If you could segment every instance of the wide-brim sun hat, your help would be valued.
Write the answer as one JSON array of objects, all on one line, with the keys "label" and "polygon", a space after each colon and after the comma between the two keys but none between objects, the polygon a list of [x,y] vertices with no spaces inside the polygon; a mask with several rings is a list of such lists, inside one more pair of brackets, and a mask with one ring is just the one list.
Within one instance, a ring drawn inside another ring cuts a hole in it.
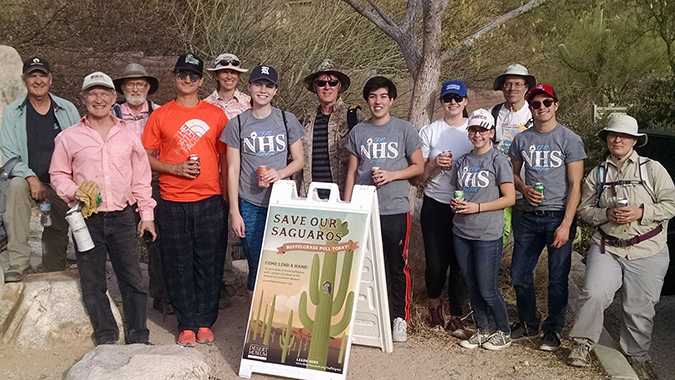
[{"label": "wide-brim sun hat", "polygon": [[340,94],[349,88],[351,82],[349,77],[338,69],[336,65],[330,59],[326,59],[319,65],[315,72],[307,76],[303,79],[303,83],[306,88],[310,91],[316,93],[314,86],[314,82],[319,76],[324,74],[329,75],[333,75],[340,81],[341,85],[339,92]]},{"label": "wide-brim sun hat", "polygon": [[613,114],[610,118],[608,125],[597,134],[600,139],[606,142],[608,133],[611,132],[629,135],[637,138],[636,148],[638,148],[647,144],[648,136],[644,133],[638,133],[638,124],[636,119],[628,115],[622,114]]},{"label": "wide-brim sun hat", "polygon": [[[214,68],[206,68],[206,70],[210,72],[214,75],[217,75],[218,72],[222,70],[229,69],[241,73],[248,72],[248,69],[241,68],[241,61],[236,55],[229,53],[225,53],[218,56],[214,61]],[[237,64],[232,64],[237,61]]]},{"label": "wide-brim sun hat", "polygon": [[121,87],[126,79],[145,79],[149,83],[150,87],[147,95],[152,95],[158,90],[159,84],[159,80],[155,77],[148,74],[145,68],[141,65],[137,63],[131,63],[127,65],[121,77],[113,80],[115,86],[115,90],[120,94],[124,95]]},{"label": "wide-brim sun hat", "polygon": [[508,66],[505,72],[501,74],[495,79],[493,87],[494,91],[501,91],[507,76],[518,76],[523,78],[528,86],[528,90],[534,87],[536,83],[536,78],[528,72],[527,68],[520,64],[513,64]]}]

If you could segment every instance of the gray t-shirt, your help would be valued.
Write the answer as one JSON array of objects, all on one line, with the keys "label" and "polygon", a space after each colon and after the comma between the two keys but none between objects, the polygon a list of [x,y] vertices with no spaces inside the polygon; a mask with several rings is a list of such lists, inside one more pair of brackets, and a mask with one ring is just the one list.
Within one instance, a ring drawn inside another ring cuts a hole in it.
[{"label": "gray t-shirt", "polygon": [[518,205],[525,211],[543,210],[548,211],[560,211],[565,209],[568,191],[567,164],[587,158],[581,138],[563,125],[559,124],[552,130],[542,134],[534,126],[516,135],[509,149],[509,155],[514,162],[522,162],[524,170],[524,175],[522,179],[526,185],[533,186],[539,182],[545,185],[544,201],[537,207],[533,206],[523,198]]},{"label": "gray t-shirt", "polygon": [[[465,194],[465,200],[476,203],[484,203],[496,200],[500,197],[500,190],[499,186],[503,183],[513,183],[513,172],[511,163],[508,157],[493,147],[487,152],[481,155],[476,155],[472,152],[454,161],[453,166],[453,172],[457,174],[451,177],[451,183],[459,190],[463,190]],[[466,239],[487,241],[501,238],[504,233],[504,211],[502,209],[472,214],[455,214],[453,221],[453,234]]]},{"label": "gray t-shirt", "polygon": [[282,111],[273,107],[270,115],[263,119],[258,119],[253,116],[250,109],[231,119],[226,126],[220,138],[222,142],[233,148],[240,149],[241,164],[239,186],[239,196],[252,204],[263,207],[268,207],[272,187],[264,188],[258,187],[258,166],[266,166],[270,169],[280,170],[287,166],[288,146],[299,140],[304,134],[304,130],[293,113],[285,112],[286,120],[286,128],[283,120]]},{"label": "gray t-shirt", "polygon": [[[379,126],[372,124],[369,120],[365,120],[354,127],[348,136],[347,145],[348,151],[359,159],[359,165],[355,185],[374,185],[372,178],[372,167],[379,167],[384,170],[391,171],[403,170],[409,166],[408,158],[421,146],[420,138],[416,129],[407,121],[392,117],[387,123]],[[408,180],[397,180],[377,188],[380,212],[381,215],[392,215],[410,212],[410,205],[408,197],[409,185]]]}]

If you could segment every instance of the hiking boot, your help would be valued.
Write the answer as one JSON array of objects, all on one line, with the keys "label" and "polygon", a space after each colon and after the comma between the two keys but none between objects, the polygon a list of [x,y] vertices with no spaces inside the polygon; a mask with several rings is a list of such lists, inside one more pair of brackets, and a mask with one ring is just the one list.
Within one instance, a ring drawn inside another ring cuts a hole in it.
[{"label": "hiking boot", "polygon": [[538,329],[534,330],[528,328],[524,322],[518,322],[511,325],[511,340],[516,341],[525,338],[535,337],[539,335]]},{"label": "hiking boot", "polygon": [[196,337],[196,341],[201,344],[210,343],[214,341],[215,339],[214,335],[211,329],[206,327],[200,327],[198,330]]},{"label": "hiking boot", "polygon": [[589,364],[590,358],[591,345],[584,343],[575,342],[573,347],[566,361],[566,364],[577,367],[585,367]]},{"label": "hiking boot", "polygon": [[506,334],[499,330],[487,337],[487,341],[481,346],[486,349],[497,351],[508,347],[511,345],[512,341],[510,334]]},{"label": "hiking boot", "polygon": [[428,307],[428,312],[429,314],[428,318],[428,322],[431,328],[434,328],[439,326],[442,327],[444,326],[444,318],[442,305],[435,307]]},{"label": "hiking boot", "polygon": [[30,265],[22,271],[18,265],[11,265],[5,273],[5,282],[7,283],[14,282],[18,282],[22,281],[27,274],[32,273]]},{"label": "hiking boot", "polygon": [[544,351],[555,352],[560,348],[561,344],[560,336],[558,332],[552,331],[548,331],[550,332],[545,332],[540,345],[539,349]]},{"label": "hiking boot", "polygon": [[470,336],[465,329],[466,328],[460,316],[451,316],[445,328],[452,336],[460,339],[467,340]]},{"label": "hiking boot", "polygon": [[[165,311],[167,315],[172,315],[174,314],[174,310],[170,302],[169,301],[164,299],[164,298],[159,297],[153,299],[153,307],[154,309],[164,313]],[[164,309],[166,306],[166,310]]]},{"label": "hiking boot", "polygon": [[463,340],[459,343],[463,348],[473,349],[477,348],[481,346],[486,342],[488,338],[488,334],[478,331],[468,339]]},{"label": "hiking boot", "polygon": [[644,361],[638,361],[634,356],[628,356],[627,358],[629,363],[633,369],[640,380],[659,380],[659,377],[656,373],[650,360]]},{"label": "hiking boot", "polygon": [[225,309],[231,306],[232,304],[229,291],[228,291],[226,286],[223,282],[222,287],[220,292],[219,305],[219,309]]},{"label": "hiking boot", "polygon": [[195,333],[191,330],[185,330],[181,331],[177,340],[177,344],[186,347],[195,347],[196,345],[196,337]]},{"label": "hiking boot", "polygon": [[403,342],[407,341],[407,322],[403,318],[397,317],[393,322],[392,337],[393,341],[399,342]]}]

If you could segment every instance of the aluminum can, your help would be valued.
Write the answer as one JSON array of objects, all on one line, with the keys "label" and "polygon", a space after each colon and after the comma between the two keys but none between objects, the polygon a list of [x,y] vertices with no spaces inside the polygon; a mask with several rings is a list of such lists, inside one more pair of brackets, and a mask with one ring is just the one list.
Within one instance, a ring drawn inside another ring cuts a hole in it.
[{"label": "aluminum can", "polygon": [[617,204],[617,208],[626,207],[629,205],[629,201],[628,198],[618,198],[616,202]]},{"label": "aluminum can", "polygon": [[458,201],[464,201],[465,199],[465,195],[464,191],[460,190],[455,190],[453,196],[454,199]]},{"label": "aluminum can", "polygon": [[269,182],[262,179],[263,174],[267,172],[270,169],[266,166],[259,166],[258,169],[258,186],[262,188],[266,188],[270,186]]},{"label": "aluminum can", "polygon": [[379,170],[382,168],[378,167],[372,167],[371,172],[371,173],[377,170]]},{"label": "aluminum can", "polygon": [[[450,158],[451,160],[452,158],[452,152],[449,150],[443,150],[441,154]],[[450,167],[442,167],[443,170],[449,170],[452,168]]]},{"label": "aluminum can", "polygon": [[[199,165],[200,165],[199,156],[196,154],[190,154],[188,160],[189,158],[189,161],[195,162]],[[199,174],[198,172],[197,177],[200,173],[200,167],[199,169]]]},{"label": "aluminum can", "polygon": [[[542,183],[535,183],[534,187],[535,191],[536,191],[542,194],[543,196],[545,193],[545,185]],[[543,203],[543,198],[542,201],[539,203]]]}]

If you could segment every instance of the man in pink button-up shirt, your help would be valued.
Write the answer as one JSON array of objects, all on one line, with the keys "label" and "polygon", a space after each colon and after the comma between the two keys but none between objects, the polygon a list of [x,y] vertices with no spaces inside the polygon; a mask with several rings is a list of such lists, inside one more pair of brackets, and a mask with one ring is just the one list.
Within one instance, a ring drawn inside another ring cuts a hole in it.
[{"label": "man in pink button-up shirt", "polygon": [[[147,294],[143,289],[139,260],[140,250],[138,235],[147,231],[155,238],[154,209],[156,203],[151,196],[151,172],[146,153],[136,132],[110,113],[115,97],[114,85],[110,77],[99,71],[86,76],[82,88],[82,99],[87,109],[87,114],[80,122],[57,136],[50,169],[52,184],[58,195],[72,207],[78,203],[75,193],[84,181],[92,181],[98,184],[102,200],[97,212],[85,220],[95,246],[86,252],[76,250],[83,300],[93,326],[96,344],[115,344],[119,339],[119,331],[108,302],[105,270],[106,256],[110,257],[118,282],[123,301],[124,313],[125,339],[127,344],[148,342],[149,332],[146,325]],[[136,205],[141,220],[140,229],[136,227],[135,215]]]}]

